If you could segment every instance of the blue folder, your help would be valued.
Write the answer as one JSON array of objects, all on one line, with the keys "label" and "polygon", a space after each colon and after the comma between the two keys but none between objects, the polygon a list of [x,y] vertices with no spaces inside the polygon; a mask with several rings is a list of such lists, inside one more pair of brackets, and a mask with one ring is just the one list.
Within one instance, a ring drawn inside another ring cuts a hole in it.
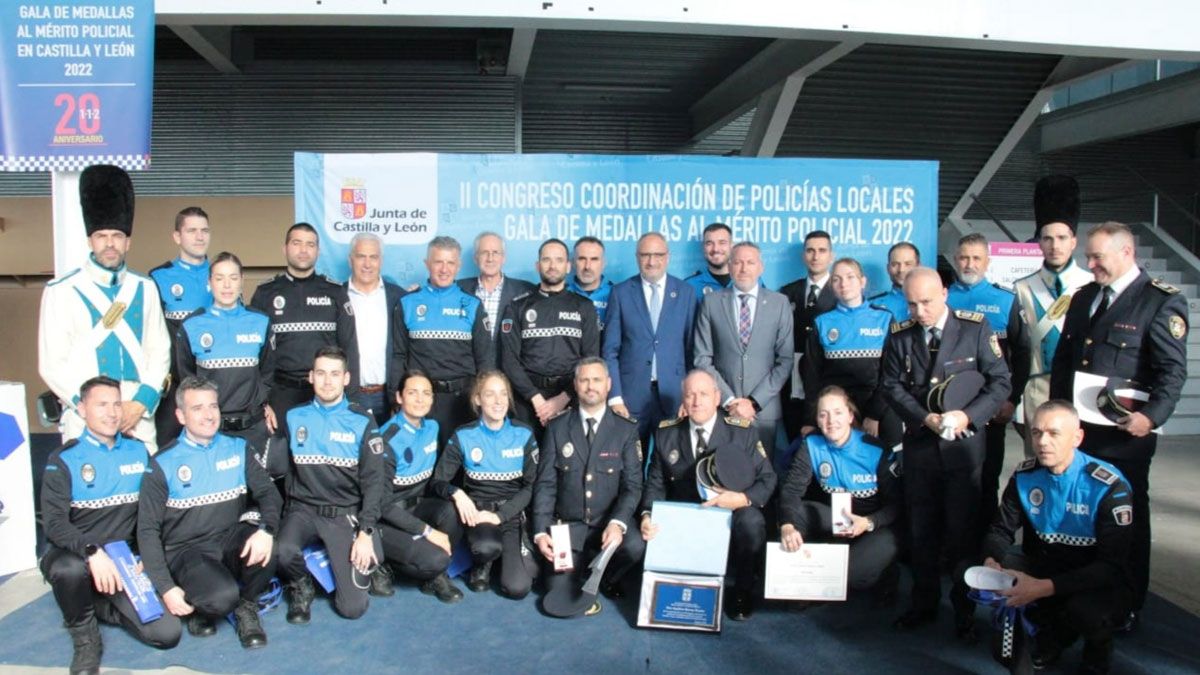
[{"label": "blue folder", "polygon": [[653,504],[651,518],[660,528],[657,536],[647,544],[644,569],[656,572],[721,576],[725,574],[729,546],[732,511],[723,508],[705,507],[692,503],[658,501]]},{"label": "blue folder", "polygon": [[137,613],[141,623],[146,624],[161,618],[163,614],[163,607],[156,594],[154,586],[146,574],[137,570],[139,558],[133,554],[127,542],[119,540],[105,544],[103,548],[116,565],[126,594]]}]

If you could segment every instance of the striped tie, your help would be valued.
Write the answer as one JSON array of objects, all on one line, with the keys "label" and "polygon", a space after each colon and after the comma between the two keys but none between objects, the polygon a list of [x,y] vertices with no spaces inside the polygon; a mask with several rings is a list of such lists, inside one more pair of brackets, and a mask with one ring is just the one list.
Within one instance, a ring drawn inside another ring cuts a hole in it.
[{"label": "striped tie", "polygon": [[740,300],[739,323],[739,335],[741,344],[743,348],[747,347],[750,340],[751,334],[751,317],[748,302],[749,298],[749,294],[743,293],[739,295]]}]

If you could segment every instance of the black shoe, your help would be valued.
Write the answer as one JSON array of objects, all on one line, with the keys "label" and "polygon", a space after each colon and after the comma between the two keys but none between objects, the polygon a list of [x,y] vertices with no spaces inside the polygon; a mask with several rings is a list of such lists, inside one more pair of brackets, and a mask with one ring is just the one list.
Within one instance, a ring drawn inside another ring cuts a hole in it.
[{"label": "black shoe", "polygon": [[1031,665],[1035,671],[1041,671],[1057,663],[1062,653],[1062,647],[1047,630],[1043,630],[1033,637],[1034,647],[1030,657]]},{"label": "black shoe", "polygon": [[187,629],[189,634],[195,637],[208,637],[214,635],[217,630],[216,626],[211,618],[195,612],[187,617]]},{"label": "black shoe", "polygon": [[601,583],[600,590],[605,597],[612,599],[618,599],[626,597],[626,594],[622,584],[618,581],[607,581]]},{"label": "black shoe", "polygon": [[753,614],[753,599],[750,593],[735,591],[732,596],[732,600],[727,607],[727,614],[731,620],[738,621],[745,621]]},{"label": "black shoe", "polygon": [[898,592],[899,574],[899,566],[893,562],[883,573],[872,590],[872,607],[877,608],[893,607],[896,601]]},{"label": "black shoe", "polygon": [[315,591],[312,580],[309,576],[305,575],[299,579],[288,584],[286,590],[288,606],[287,621],[293,624],[308,624],[311,618],[311,605],[315,595]]},{"label": "black shoe", "polygon": [[236,631],[240,642],[243,648],[252,649],[263,647],[267,645],[267,638],[261,624],[258,612],[258,604],[254,601],[241,599],[234,612],[236,623]]},{"label": "black shoe", "polygon": [[484,592],[488,590],[490,586],[490,582],[492,562],[475,565],[470,572],[467,584],[468,588],[474,592]]},{"label": "black shoe", "polygon": [[1123,621],[1115,630],[1120,633],[1132,633],[1140,624],[1140,611],[1134,610],[1135,611],[1130,611]]},{"label": "black shoe", "polygon": [[956,612],[954,632],[957,639],[964,644],[969,645],[973,645],[979,643],[979,637],[975,623],[975,618],[973,612]]},{"label": "black shoe", "polygon": [[899,630],[910,630],[936,621],[937,615],[936,609],[914,609],[909,610],[899,617],[893,623],[893,627]]},{"label": "black shoe", "polygon": [[420,590],[423,594],[434,595],[440,601],[447,604],[453,604],[462,600],[464,596],[461,590],[457,588],[445,572],[433,579],[426,582],[421,585]]},{"label": "black shoe", "polygon": [[380,597],[390,597],[394,595],[394,587],[392,570],[388,564],[384,563],[379,565],[370,577],[369,595]]},{"label": "black shoe", "polygon": [[1103,640],[1084,640],[1082,659],[1078,672],[1082,675],[1105,674],[1109,672],[1113,646],[1111,638]]},{"label": "black shoe", "polygon": [[74,650],[69,672],[73,675],[99,675],[101,658],[103,649],[97,620],[93,614],[85,621],[75,626],[68,626],[68,631],[71,636]]}]

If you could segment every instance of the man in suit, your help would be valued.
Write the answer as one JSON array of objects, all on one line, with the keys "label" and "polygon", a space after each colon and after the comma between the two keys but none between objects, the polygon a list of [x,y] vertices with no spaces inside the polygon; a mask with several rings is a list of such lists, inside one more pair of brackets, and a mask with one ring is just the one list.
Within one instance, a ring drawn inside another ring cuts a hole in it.
[{"label": "man in suit", "polygon": [[457,284],[464,292],[479,299],[484,309],[484,325],[490,335],[494,362],[493,367],[499,368],[499,352],[497,344],[497,328],[505,310],[514,298],[535,290],[536,286],[524,280],[508,277],[503,272],[503,266],[506,259],[506,252],[503,239],[496,232],[486,231],[475,236],[473,251],[474,260],[479,271],[479,276],[458,280]]},{"label": "man in suit", "polygon": [[[732,510],[730,553],[733,564],[733,601],[726,606],[730,619],[746,620],[753,611],[757,561],[766,543],[766,523],[762,509],[773,493],[778,480],[764,449],[748,420],[718,415],[721,393],[713,376],[706,371],[696,369],[688,375],[683,384],[686,417],[662,422],[656,432],[655,443],[642,499],[640,528],[643,538],[648,541],[658,535],[659,527],[653,520],[652,507],[657,500],[699,503]],[[697,484],[696,462],[712,454],[722,487],[716,497],[705,502],[700,496]]]},{"label": "man in suit", "polygon": [[382,425],[390,416],[391,409],[395,404],[395,392],[387,392],[394,311],[403,292],[399,286],[385,281],[381,278],[382,256],[382,241],[374,233],[358,233],[352,238],[349,257],[351,276],[345,285],[353,309],[359,357],[358,391],[354,401],[374,416],[377,424]]},{"label": "man in suit", "polygon": [[750,241],[733,246],[730,265],[733,287],[710,293],[703,298],[696,320],[694,335],[694,367],[704,369],[714,376],[721,393],[721,407],[730,415],[751,421],[769,457],[774,458],[776,430],[782,411],[780,391],[790,372],[793,349],[793,317],[786,296],[759,286],[763,265],[759,247]]},{"label": "man in suit", "polygon": [[692,362],[692,328],[697,304],[692,288],[676,277],[667,274],[669,251],[665,238],[658,232],[643,234],[637,245],[638,274],[614,286],[610,297],[601,351],[613,377],[609,404],[617,414],[638,419],[641,443],[647,447],[649,433],[660,420],[676,417],[681,401],[681,383]]},{"label": "man in suit", "polygon": [[[554,561],[549,528],[553,523],[566,523],[569,529],[574,569],[572,573],[549,573],[547,577],[548,592],[563,584],[582,583],[591,560],[612,542],[620,541],[620,547],[606,570],[606,583],[601,587],[610,597],[623,595],[618,584],[624,572],[638,564],[646,549],[638,530],[632,528],[636,510],[641,498],[643,456],[635,422],[612,413],[605,403],[612,385],[607,366],[602,358],[591,356],[582,358],[575,368],[574,385],[580,406],[550,423],[542,444],[542,456],[533,493],[532,512],[534,542],[548,562]],[[599,611],[598,602],[588,614]]]},{"label": "man in suit", "polygon": [[[1082,422],[1088,454],[1115,465],[1127,480],[1133,493],[1133,540],[1130,566],[1134,582],[1135,600],[1129,628],[1133,626],[1147,593],[1150,561],[1149,468],[1158,440],[1152,429],[1162,426],[1173,413],[1187,377],[1188,304],[1177,288],[1152,278],[1136,265],[1134,236],[1126,225],[1108,221],[1089,230],[1085,252],[1094,281],[1080,288],[1072,297],[1052,363],[1049,398],[1073,400],[1075,373],[1080,372],[1134,380],[1133,387],[1149,392],[1149,399],[1140,409],[1117,419],[1115,427]],[[1075,400],[1078,408],[1094,408],[1094,401]]]},{"label": "man in suit", "polygon": [[[972,605],[961,577],[982,536],[978,521],[981,496],[981,475],[985,452],[984,427],[1009,395],[1011,384],[999,343],[985,317],[978,312],[950,311],[946,303],[947,293],[936,270],[920,266],[906,276],[904,287],[912,319],[893,324],[884,349],[880,387],[888,404],[900,415],[906,426],[903,444],[906,513],[910,530],[912,567],[914,582],[911,608],[894,623],[898,629],[909,629],[935,621],[940,597],[940,559],[944,546],[947,558],[956,566],[951,600],[956,614],[955,633],[966,642],[976,640]],[[982,387],[936,411],[930,409],[930,389],[965,374],[969,379],[976,370],[982,377]]]},{"label": "man in suit", "polygon": [[834,257],[830,235],[826,231],[816,230],[805,236],[803,259],[808,276],[795,280],[779,289],[789,300],[793,314],[793,333],[794,343],[791,376],[783,387],[782,396],[785,428],[790,442],[799,436],[804,423],[804,388],[800,378],[799,365],[807,344],[808,335],[817,316],[833,309],[836,304],[836,298],[829,284],[830,270]]}]

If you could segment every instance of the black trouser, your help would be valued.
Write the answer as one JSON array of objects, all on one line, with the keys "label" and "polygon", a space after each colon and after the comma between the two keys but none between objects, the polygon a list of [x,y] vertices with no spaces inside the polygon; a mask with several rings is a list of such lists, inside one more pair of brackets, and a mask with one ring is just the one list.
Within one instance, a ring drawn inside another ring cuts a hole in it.
[{"label": "black trouser", "polygon": [[172,577],[185,593],[185,600],[202,615],[213,617],[225,616],[236,608],[240,598],[254,603],[267,588],[275,572],[276,563],[273,555],[265,565],[246,566],[241,554],[247,539],[258,531],[257,526],[246,523],[237,523],[221,534],[166,552],[167,563]]},{"label": "black trouser", "polygon": [[1130,459],[1104,458],[1121,472],[1130,486],[1133,510],[1133,537],[1130,554],[1130,570],[1132,579],[1133,599],[1132,609],[1140,611],[1143,606],[1148,590],[1150,575],[1151,529],[1149,486],[1150,459]]},{"label": "black trouser", "polygon": [[896,562],[899,546],[898,533],[890,527],[881,527],[852,539],[834,537],[832,531],[832,512],[830,506],[820,502],[806,500],[800,505],[804,512],[807,531],[801,533],[806,542],[830,541],[849,544],[848,585],[852,590],[867,590],[874,587],[888,567]]},{"label": "black trouser", "polygon": [[442,449],[457,428],[472,421],[476,416],[470,406],[470,378],[463,378],[462,383],[451,386],[442,386],[438,383],[434,383],[434,400],[428,417],[437,421],[439,425],[438,438],[438,447]]},{"label": "black trouser", "polygon": [[[483,524],[465,528],[466,539],[472,555],[473,565],[478,566],[500,559],[501,565],[501,590],[503,594],[514,599],[521,599],[529,593],[533,579],[537,572],[537,564],[533,557],[525,535],[523,517],[518,515],[497,525]],[[495,505],[477,502],[477,509],[495,511]]]},{"label": "black trouser", "polygon": [[795,399],[791,397],[792,384],[790,377],[782,389],[780,394],[783,411],[783,420],[786,434],[789,444],[799,437],[803,426],[809,423],[805,416],[806,408],[805,401],[801,399]]},{"label": "black trouser", "polygon": [[44,579],[51,585],[55,599],[63,615],[67,627],[81,626],[94,616],[102,622],[119,625],[140,642],[159,649],[169,649],[178,644],[181,634],[181,622],[177,617],[165,611],[162,617],[146,624],[141,622],[131,602],[122,590],[112,595],[106,595],[97,591],[85,560],[73,552],[51,545],[39,563]]},{"label": "black trouser", "polygon": [[290,410],[312,401],[314,397],[312,385],[301,379],[288,376],[278,376],[275,380],[268,397],[268,402],[275,414],[278,421],[279,432],[288,437],[287,420],[287,414]]},{"label": "black trouser", "polygon": [[944,546],[946,555],[952,564],[953,584],[950,600],[956,612],[971,612],[973,603],[966,598],[967,588],[961,576],[976,553],[979,541],[978,512],[980,500],[981,465],[948,469],[939,467],[911,466],[912,462],[906,462],[904,475],[906,512],[910,535],[910,553],[913,575],[913,609],[936,610],[940,597],[940,556]]},{"label": "black trouser", "polygon": [[981,474],[981,494],[979,530],[981,536],[991,524],[998,512],[999,500],[1000,477],[1004,467],[1005,437],[1008,424],[994,421],[988,423],[985,428],[985,456]]},{"label": "black trouser", "polygon": [[[350,553],[357,534],[357,521],[350,515],[328,517],[320,516],[315,507],[293,501],[289,505],[284,516],[277,541],[278,570],[286,581],[295,581],[308,574],[302,549],[318,539],[325,547],[335,583],[333,605],[338,614],[349,619],[357,619],[366,612],[368,605],[369,576],[360,574],[350,563]],[[377,537],[375,541],[376,556],[382,560],[382,552]]]},{"label": "black trouser", "polygon": [[175,396],[178,384],[173,377],[172,382],[168,390],[162,394],[157,408],[155,412],[155,421],[157,445],[161,448],[177,438],[182,431],[182,427],[175,414],[176,409]]},{"label": "black trouser", "polygon": [[734,588],[739,592],[752,593],[755,589],[759,558],[763,552],[766,541],[766,522],[763,512],[758,507],[748,506],[733,511],[731,529],[730,551]]},{"label": "black trouser", "polygon": [[[575,589],[579,589],[591,574],[589,567],[592,561],[602,550],[602,537],[608,523],[587,528],[587,534],[578,541],[572,536],[572,554],[574,566],[572,572],[558,573],[554,572],[552,563],[541,556],[546,570],[546,589],[549,593],[562,586],[569,586]],[[619,547],[606,567],[604,577],[612,583],[619,582],[631,569],[635,569],[644,557],[646,545],[638,528],[629,527],[626,531]]]},{"label": "black trouser", "polygon": [[379,526],[385,558],[405,576],[421,581],[429,580],[446,571],[452,556],[426,538],[415,538],[413,534],[393,526],[394,519],[388,516],[397,510],[408,510],[417,518],[437,530],[447,534],[452,547],[461,537],[462,531],[454,505],[446,500],[430,497],[415,499],[415,505],[409,507],[406,500],[394,502],[383,510]]},{"label": "black trouser", "polygon": [[353,401],[365,410],[370,411],[378,427],[381,426],[391,417],[391,408],[393,403],[385,400],[386,394],[386,388],[370,393],[365,392],[360,389],[353,398]]}]

